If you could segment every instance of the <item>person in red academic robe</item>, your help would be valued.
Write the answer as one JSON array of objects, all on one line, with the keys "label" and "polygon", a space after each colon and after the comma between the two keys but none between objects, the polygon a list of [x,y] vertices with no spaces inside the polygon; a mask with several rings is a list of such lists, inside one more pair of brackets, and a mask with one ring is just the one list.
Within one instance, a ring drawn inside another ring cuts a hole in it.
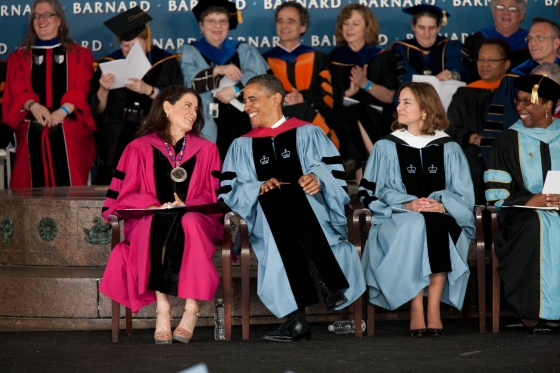
[{"label": "person in red academic robe", "polygon": [[[115,247],[111,253],[100,286],[100,292],[135,312],[157,300],[157,314],[155,344],[170,344],[173,339],[185,343],[190,342],[198,315],[198,300],[212,301],[220,281],[212,259],[221,231],[220,215],[203,215],[198,213],[164,209],[175,206],[216,203],[221,167],[220,157],[216,145],[199,136],[204,123],[203,108],[200,96],[190,89],[183,86],[174,85],[163,90],[154,100],[144,126],[139,130],[140,137],[134,140],[125,148],[113,177],[102,214],[105,219],[119,209],[150,208],[159,209],[152,215],[124,221],[124,240]],[[171,316],[168,295],[186,299],[185,310],[179,326],[172,334],[170,328]]]},{"label": "person in red academic robe", "polygon": [[93,58],[91,52],[72,41],[69,37],[63,9],[58,0],[36,0],[33,4],[29,24],[28,33],[22,47],[10,55],[7,62],[8,68],[3,101],[3,121],[15,131],[18,145],[11,183],[12,188],[68,186],[86,185],[90,169],[95,156],[94,138],[93,133],[95,126],[87,100],[90,79],[93,73]]}]

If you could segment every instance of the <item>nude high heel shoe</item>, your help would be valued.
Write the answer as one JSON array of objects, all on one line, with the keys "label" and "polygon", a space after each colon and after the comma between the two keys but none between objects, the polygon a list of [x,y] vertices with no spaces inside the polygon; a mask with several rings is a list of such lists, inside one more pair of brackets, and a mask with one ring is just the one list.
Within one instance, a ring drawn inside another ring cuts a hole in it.
[{"label": "nude high heel shoe", "polygon": [[[172,334],[170,328],[165,327],[164,329],[159,331],[156,329],[154,336],[155,344],[171,344],[172,342]],[[169,326],[171,322],[171,312],[169,309],[167,312],[156,310],[156,319],[158,315],[159,315],[163,317],[169,318]],[[161,337],[166,337],[164,336],[168,336],[168,338],[163,338]]]},{"label": "nude high heel shoe", "polygon": [[[198,312],[191,309],[185,309],[183,316],[179,325],[173,333],[173,339],[179,342],[185,343],[189,343],[193,335],[194,329],[193,327],[193,331],[189,331],[186,329],[187,323],[187,318],[196,316],[196,320],[198,320],[199,314]],[[195,324],[196,327],[196,321]]]}]

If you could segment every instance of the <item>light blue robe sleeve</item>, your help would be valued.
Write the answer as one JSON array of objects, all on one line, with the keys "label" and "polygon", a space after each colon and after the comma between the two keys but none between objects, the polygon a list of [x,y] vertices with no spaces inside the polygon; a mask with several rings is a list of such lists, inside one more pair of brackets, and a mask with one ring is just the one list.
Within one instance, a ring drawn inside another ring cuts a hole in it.
[{"label": "light blue robe sleeve", "polygon": [[342,163],[336,163],[328,164],[336,157],[340,157],[339,153],[332,143],[318,126],[308,125],[298,128],[298,150],[304,174],[313,173],[319,178],[321,195],[324,199],[324,203],[329,209],[329,219],[332,225],[337,227],[344,226],[343,232],[346,236],[346,228],[347,220],[344,207],[350,200],[347,191],[347,186],[345,178],[345,173]]},{"label": "light blue robe sleeve", "polygon": [[245,43],[240,43],[237,49],[239,57],[241,68],[242,75],[241,82],[244,86],[246,85],[248,80],[253,77],[259,75],[266,74],[269,68],[269,66],[261,55],[256,48],[252,46]]},{"label": "light blue robe sleeve", "polygon": [[446,181],[446,189],[434,192],[428,196],[444,205],[446,212],[454,218],[459,226],[463,228],[468,239],[475,239],[475,218],[473,213],[474,207],[474,190],[468,162],[462,150],[458,144],[454,142],[449,142],[444,145],[444,164],[446,171],[445,175]]},{"label": "light blue robe sleeve", "polygon": [[223,200],[231,209],[247,221],[249,232],[250,235],[256,220],[258,199],[260,188],[263,183],[257,179],[252,154],[252,139],[244,137],[235,140],[230,147],[223,164],[222,171],[222,180],[218,198]]},{"label": "light blue robe sleeve", "polygon": [[[209,66],[199,51],[193,45],[183,45],[181,51],[180,65],[184,78],[184,85],[189,88],[192,88],[192,82],[198,73],[209,68]],[[213,101],[212,92],[208,91],[199,94],[202,100],[203,108],[200,110],[204,112],[205,124],[201,133],[203,137],[216,144],[217,136],[217,126],[209,110],[209,104]]]}]

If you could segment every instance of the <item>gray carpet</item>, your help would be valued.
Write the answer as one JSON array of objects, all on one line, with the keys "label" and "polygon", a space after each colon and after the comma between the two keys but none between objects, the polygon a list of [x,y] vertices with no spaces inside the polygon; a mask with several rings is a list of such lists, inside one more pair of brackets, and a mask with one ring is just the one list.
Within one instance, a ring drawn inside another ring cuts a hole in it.
[{"label": "gray carpet", "polygon": [[128,338],[123,331],[121,343],[110,343],[110,331],[76,332],[38,332],[0,333],[0,372],[177,372],[201,362],[208,364],[210,373],[233,372],[402,372],[560,372],[560,336],[557,331],[544,335],[527,335],[521,328],[505,328],[504,324],[517,322],[513,319],[502,318],[502,330],[497,334],[488,333],[478,334],[477,320],[473,318],[469,326],[464,327],[459,319],[444,320],[446,336],[442,338],[409,339],[407,321],[385,321],[376,323],[376,336],[358,339],[351,335],[335,335],[327,331],[327,324],[312,324],[313,341],[283,344],[264,341],[259,338],[275,325],[256,325],[251,327],[251,340],[241,341],[241,327],[234,327],[232,342],[213,341],[213,328],[201,327],[196,329],[193,341],[187,345],[177,343],[157,347],[153,342],[153,330],[137,330]]}]

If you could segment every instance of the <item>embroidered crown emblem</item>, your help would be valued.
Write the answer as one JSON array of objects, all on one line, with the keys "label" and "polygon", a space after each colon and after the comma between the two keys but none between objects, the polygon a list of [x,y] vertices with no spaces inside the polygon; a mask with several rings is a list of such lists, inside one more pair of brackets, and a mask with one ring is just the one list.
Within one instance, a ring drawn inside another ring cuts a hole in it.
[{"label": "embroidered crown emblem", "polygon": [[267,156],[265,155],[264,154],[260,160],[260,162],[263,166],[264,165],[269,163],[269,157],[265,157]]},{"label": "embroidered crown emblem", "polygon": [[291,152],[289,150],[288,152],[286,148],[284,151],[284,152],[281,153],[282,157],[285,159],[290,157]]},{"label": "embroidered crown emblem", "polygon": [[432,164],[428,169],[429,173],[437,173],[438,168],[436,167]]},{"label": "embroidered crown emblem", "polygon": [[408,173],[415,173],[416,169],[416,166],[415,168],[412,164],[408,166],[407,169]]}]

